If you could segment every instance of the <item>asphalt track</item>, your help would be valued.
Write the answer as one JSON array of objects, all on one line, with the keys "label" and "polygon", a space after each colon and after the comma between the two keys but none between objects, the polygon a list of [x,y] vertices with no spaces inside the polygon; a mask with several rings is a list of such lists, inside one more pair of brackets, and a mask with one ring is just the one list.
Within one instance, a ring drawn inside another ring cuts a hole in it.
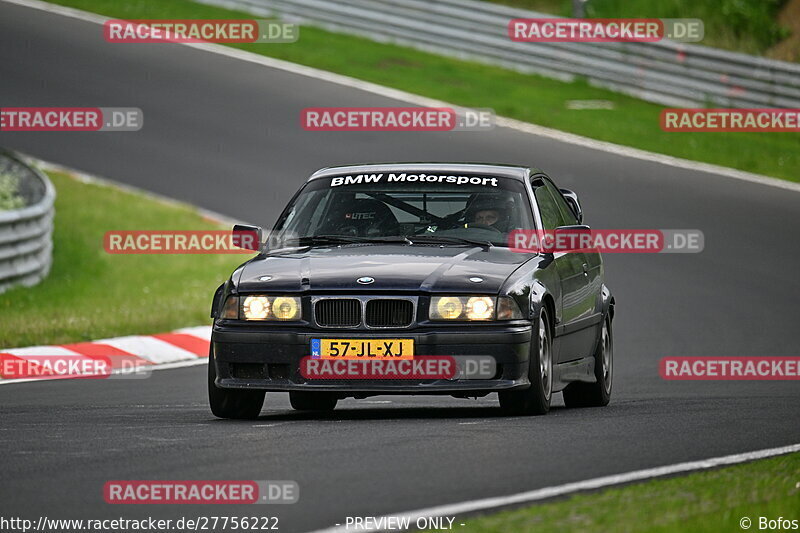
[{"label": "asphalt track", "polygon": [[[213,419],[205,400],[205,366],[162,371],[143,381],[71,381],[0,386],[0,516],[68,518],[277,515],[282,531],[303,531],[343,522],[347,515],[380,515],[526,490],[632,470],[800,442],[800,388],[797,382],[664,382],[658,375],[658,359],[668,355],[797,355],[800,336],[797,329],[800,251],[800,195],[795,192],[619,156],[502,128],[479,133],[311,133],[299,128],[302,107],[404,105],[377,95],[177,45],[107,45],[97,25],[0,2],[0,106],[139,106],[146,122],[139,133],[0,133],[0,144],[52,161],[184,200],[241,219],[268,224],[305,177],[318,167],[351,162],[438,160],[503,162],[537,165],[582,196],[587,222],[598,228],[699,228],[705,232],[705,249],[701,254],[606,255],[607,282],[617,297],[615,382],[612,404],[603,409],[565,410],[559,399],[548,417],[500,418],[494,397],[477,400],[378,397],[367,401],[344,401],[332,415],[316,418],[291,412],[285,395],[269,393],[261,419],[253,423]],[[110,506],[102,500],[102,484],[112,479],[293,479],[301,485],[300,503],[284,506]]]}]

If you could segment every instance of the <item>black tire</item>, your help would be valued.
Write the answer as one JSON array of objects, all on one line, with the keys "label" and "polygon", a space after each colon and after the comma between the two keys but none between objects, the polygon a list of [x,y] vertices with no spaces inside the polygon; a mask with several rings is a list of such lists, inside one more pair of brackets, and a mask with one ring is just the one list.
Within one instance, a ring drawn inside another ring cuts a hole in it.
[{"label": "black tire", "polygon": [[547,311],[543,306],[537,324],[535,337],[532,341],[529,369],[528,373],[531,386],[522,390],[504,391],[499,393],[500,406],[508,415],[543,415],[549,411],[552,397],[552,380],[553,376],[552,361],[552,331]]},{"label": "black tire", "polygon": [[611,319],[608,314],[605,319],[600,338],[594,355],[595,365],[595,376],[597,381],[593,383],[577,382],[571,384],[564,389],[563,394],[565,405],[570,408],[581,407],[597,407],[606,406],[610,401],[613,379],[613,339]]},{"label": "black tire", "polygon": [[293,409],[301,411],[333,411],[338,403],[338,398],[335,394],[322,392],[289,391],[290,403]]},{"label": "black tire", "polygon": [[208,389],[209,401],[212,413],[219,418],[232,419],[254,419],[258,417],[262,409],[265,397],[265,391],[242,389],[226,389],[215,386],[216,374],[216,368],[212,350],[209,354],[208,369]]}]

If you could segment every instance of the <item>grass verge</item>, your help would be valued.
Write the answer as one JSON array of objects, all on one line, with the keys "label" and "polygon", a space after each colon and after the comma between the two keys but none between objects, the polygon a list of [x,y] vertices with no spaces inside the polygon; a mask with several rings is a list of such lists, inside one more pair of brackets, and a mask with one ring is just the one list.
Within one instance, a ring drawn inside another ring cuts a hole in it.
[{"label": "grass verge", "polygon": [[456,527],[458,531],[489,533],[525,533],[613,531],[623,533],[659,533],[676,532],[709,533],[743,531],[739,521],[746,516],[751,520],[751,530],[759,532],[759,518],[764,517],[773,520],[779,517],[800,520],[800,452],[787,455],[729,467],[573,496],[553,502],[472,518],[458,519],[453,523],[466,523],[465,527]]},{"label": "grass verge", "polygon": [[[400,46],[375,42],[354,36],[329,32],[313,27],[302,27],[300,41],[289,44],[256,44],[234,45],[244,50],[346,75],[467,107],[490,107],[501,115],[593,138],[683,158],[711,163],[800,182],[800,133],[669,133],[661,131],[659,123],[660,106],[591,86],[583,80],[566,83],[486,65],[443,57]],[[183,0],[139,0],[125,3],[114,0],[56,0],[55,3],[98,13],[115,18],[140,19],[199,18],[204,19],[253,18],[244,13]],[[614,109],[576,110],[567,108],[567,100],[597,99],[613,101]],[[309,101],[308,106],[324,106],[327,102]],[[536,153],[530,153],[532,164],[536,164]],[[132,43],[107,46],[137,46]],[[98,27],[98,40],[102,30]]]},{"label": "grass verge", "polygon": [[120,335],[156,333],[210,322],[208,314],[214,289],[227,277],[234,267],[248,258],[246,254],[218,255],[110,255],[103,250],[103,235],[110,230],[186,230],[221,229],[187,206],[170,205],[145,196],[104,185],[85,183],[60,173],[48,173],[57,191],[53,260],[50,275],[39,284],[31,288],[17,287],[0,295],[0,348],[79,342]]}]

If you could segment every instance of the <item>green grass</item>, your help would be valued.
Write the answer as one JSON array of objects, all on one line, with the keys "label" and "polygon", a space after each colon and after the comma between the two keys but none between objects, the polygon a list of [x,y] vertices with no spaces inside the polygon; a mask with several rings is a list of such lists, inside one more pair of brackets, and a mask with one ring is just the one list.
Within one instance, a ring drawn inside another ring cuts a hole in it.
[{"label": "green grass", "polygon": [[457,518],[454,524],[466,523],[465,527],[455,526],[457,531],[489,533],[605,532],[626,533],[658,533],[677,532],[708,533],[741,531],[739,521],[743,516],[752,519],[751,531],[758,531],[758,517],[800,519],[800,452],[788,455],[679,477],[653,481],[573,496],[553,502],[472,518]]},{"label": "green grass", "polygon": [[[705,22],[705,39],[699,44],[747,53],[763,55],[770,48],[788,36],[790,30],[781,26],[777,19],[781,8],[788,0],[590,0],[586,6],[586,16],[593,18],[699,18]],[[572,0],[489,0],[497,3],[564,16],[572,16]]]},{"label": "green grass", "polygon": [[[236,45],[241,49],[347,75],[468,107],[491,107],[497,114],[602,140],[679,157],[717,164],[794,181],[800,180],[800,133],[667,133],[660,130],[659,122],[660,106],[590,86],[584,81],[566,83],[486,65],[453,59],[343,34],[332,33],[313,27],[302,27],[300,41],[290,44],[254,44]],[[115,0],[58,0],[57,3],[118,18],[138,19],[157,18],[203,18],[214,19],[252,17],[243,13],[181,0],[140,0],[122,3]],[[574,99],[606,99],[616,104],[613,110],[566,110],[565,101]],[[536,152],[523,154],[534,166],[537,162]],[[324,106],[326,101],[309,101],[308,106]],[[113,46],[139,46],[135,44],[118,44]]]},{"label": "green grass", "polygon": [[103,250],[103,235],[110,230],[152,230],[221,229],[200,216],[193,208],[166,204],[147,197],[103,185],[84,183],[63,174],[49,173],[57,192],[53,261],[50,274],[42,283],[30,288],[15,288],[0,295],[0,348],[87,341],[111,336],[164,332],[180,327],[211,323],[208,314],[214,290],[230,273],[234,267],[248,258],[245,254],[223,255],[111,255]]}]

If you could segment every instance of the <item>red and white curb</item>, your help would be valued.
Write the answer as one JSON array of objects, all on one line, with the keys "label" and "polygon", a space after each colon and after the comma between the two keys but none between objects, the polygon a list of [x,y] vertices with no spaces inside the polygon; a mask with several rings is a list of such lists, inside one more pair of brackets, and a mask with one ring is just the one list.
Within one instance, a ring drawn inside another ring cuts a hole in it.
[{"label": "red and white curb", "polygon": [[[102,359],[111,361],[112,373],[122,373],[125,368],[138,367],[148,371],[202,364],[207,363],[211,331],[211,326],[199,326],[179,329],[168,333],[119,337],[81,343],[47,346],[36,346],[20,348],[0,349],[0,356],[5,360],[20,360],[34,365],[41,356],[56,357],[61,356],[72,360],[87,361]],[[8,379],[0,365],[0,385],[31,381],[42,381],[36,377]],[[52,376],[48,379],[58,379],[58,376]]]}]

